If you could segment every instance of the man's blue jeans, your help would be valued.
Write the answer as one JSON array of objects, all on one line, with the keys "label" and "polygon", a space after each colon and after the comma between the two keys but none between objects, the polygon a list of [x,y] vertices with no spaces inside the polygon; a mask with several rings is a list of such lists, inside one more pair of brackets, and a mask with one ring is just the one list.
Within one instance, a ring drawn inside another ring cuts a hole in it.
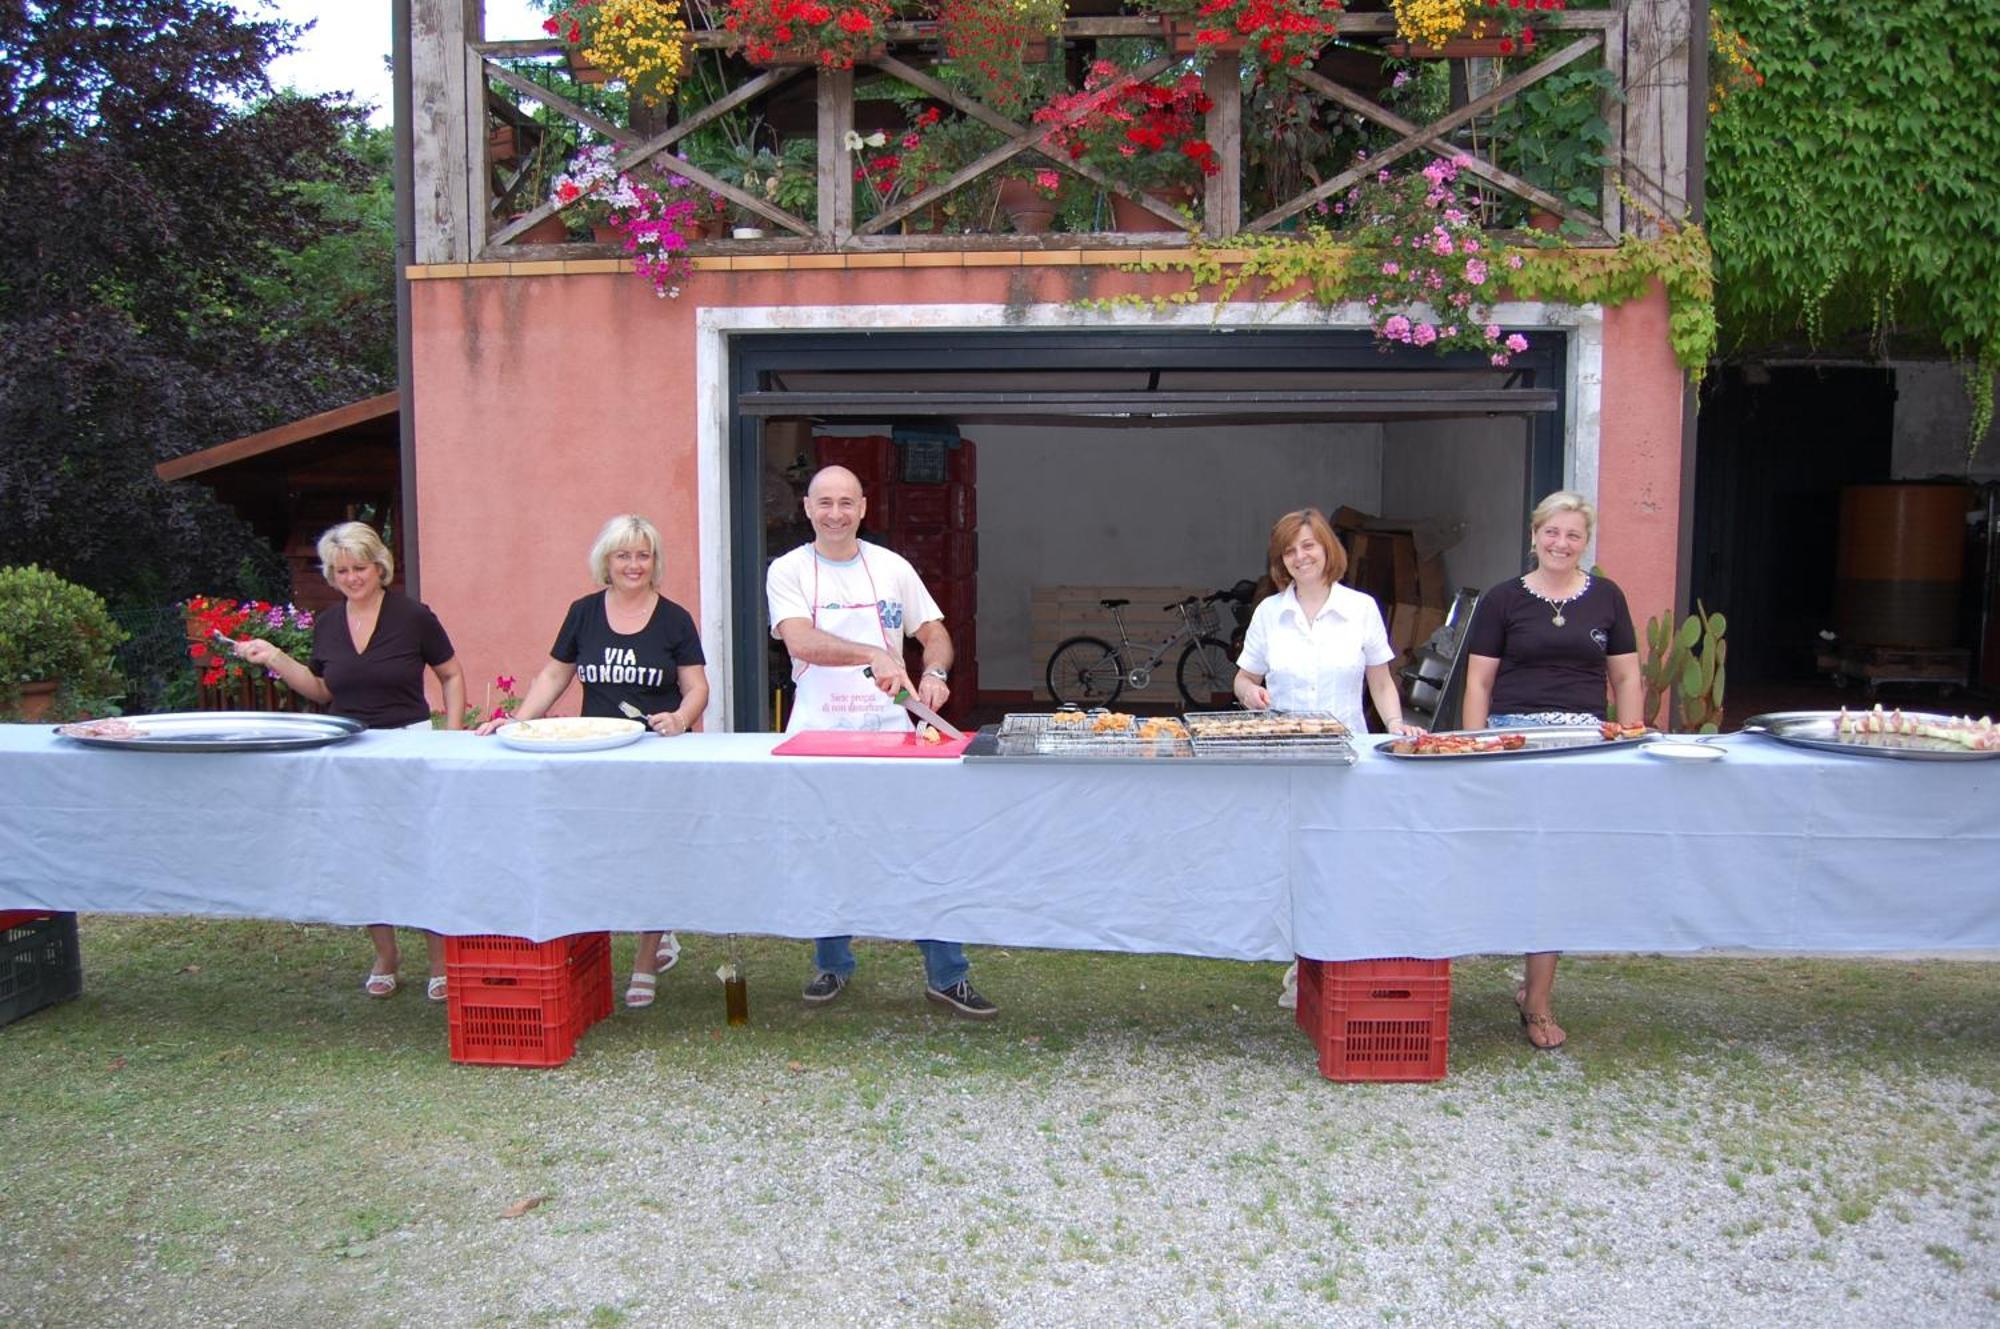
[{"label": "man's blue jeans", "polygon": [[[949,988],[966,979],[970,968],[961,943],[919,939],[915,943],[922,953],[929,987],[938,991]],[[815,963],[818,971],[833,974],[843,979],[850,978],[857,964],[851,948],[852,936],[820,937],[815,942]]]}]

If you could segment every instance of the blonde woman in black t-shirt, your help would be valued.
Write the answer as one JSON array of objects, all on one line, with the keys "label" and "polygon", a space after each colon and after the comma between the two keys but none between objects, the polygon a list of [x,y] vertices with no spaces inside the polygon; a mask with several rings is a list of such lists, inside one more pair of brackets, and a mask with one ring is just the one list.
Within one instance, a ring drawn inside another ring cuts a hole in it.
[{"label": "blonde woman in black t-shirt", "polygon": [[[1585,557],[1593,534],[1595,509],[1574,491],[1556,491],[1540,502],[1530,518],[1532,567],[1528,573],[1495,586],[1481,598],[1467,633],[1462,725],[1471,729],[1598,723],[1604,721],[1607,691],[1626,720],[1642,714],[1642,680],[1633,625],[1622,591],[1607,578],[1590,575]],[[1567,1035],[1552,1017],[1552,992],[1558,957],[1554,951],[1527,954],[1524,982],[1515,997],[1528,1042],[1540,1051],[1562,1047]]]},{"label": "blonde woman in black t-shirt", "polygon": [[[301,663],[270,642],[251,638],[234,643],[235,655],[276,674],[295,694],[374,729],[431,728],[431,715],[423,684],[427,667],[438,680],[443,697],[445,728],[462,728],[465,697],[463,672],[444,627],[426,605],[387,589],[394,572],[394,556],[371,526],[351,521],[328,529],[317,542],[322,574],[343,596],[344,604],[318,615],[309,662]],[[398,989],[399,952],[394,927],[387,923],[367,926],[377,957],[363,984],[366,994],[386,998]],[[429,971],[426,993],[433,1002],[446,999],[446,980],[442,937],[426,931]]]},{"label": "blonde woman in black t-shirt", "polygon": [[[688,732],[701,716],[709,696],[703,649],[690,613],[657,591],[662,572],[658,531],[646,518],[628,514],[612,518],[601,530],[588,557],[592,579],[605,588],[572,602],[545,663],[511,721],[542,717],[575,680],[583,682],[582,716],[620,718],[619,702],[628,702],[645,714],[645,722],[657,735],[674,736]],[[672,931],[641,932],[624,1004],[635,1009],[652,1005],[659,973],[677,963],[680,946]],[[478,727],[478,734],[490,734],[510,719],[493,719]]]}]

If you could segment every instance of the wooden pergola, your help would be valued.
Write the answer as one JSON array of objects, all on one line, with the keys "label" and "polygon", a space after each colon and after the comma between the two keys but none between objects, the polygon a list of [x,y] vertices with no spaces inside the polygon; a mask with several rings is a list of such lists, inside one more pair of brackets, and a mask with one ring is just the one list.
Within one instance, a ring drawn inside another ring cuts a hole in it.
[{"label": "wooden pergola", "polygon": [[[495,223],[495,201],[519,190],[520,180],[488,159],[488,122],[520,126],[524,118],[506,98],[528,99],[615,147],[620,170],[670,152],[697,130],[803,77],[814,79],[817,191],[813,216],[799,216],[682,161],[673,168],[778,232],[772,239],[708,242],[703,250],[724,253],[1141,246],[1156,249],[1191,243],[1186,232],[1115,235],[898,235],[897,224],[1037,148],[1051,127],[1013,119],[947,85],[921,66],[920,47],[936,39],[935,24],[899,23],[888,28],[886,51],[868,64],[997,133],[1000,144],[938,183],[862,221],[855,213],[855,70],[787,68],[754,71],[714,102],[663,128],[620,125],[525,74],[522,65],[562,55],[560,40],[485,41],[481,0],[411,0],[412,176],[418,207],[413,259],[428,264],[563,257],[580,246],[520,244],[520,237],[559,209],[543,199],[515,219]],[[1363,175],[1407,158],[1458,157],[1464,150],[1454,136],[1556,73],[1595,56],[1614,77],[1600,109],[1613,134],[1595,212],[1559,198],[1476,155],[1466,169],[1497,194],[1516,197],[1565,221],[1571,244],[1607,245],[1659,218],[1686,214],[1689,184],[1690,61],[1704,58],[1690,0],[1620,0],[1609,8],[1540,14],[1541,55],[1507,62],[1496,82],[1429,123],[1414,124],[1365,93],[1311,67],[1290,72],[1299,87],[1397,136],[1368,159],[1289,199],[1245,199],[1243,77],[1238,55],[1216,54],[1201,69],[1212,107],[1205,130],[1221,170],[1206,180],[1199,235],[1210,240],[1266,234],[1354,185]],[[1158,15],[1066,18],[1060,40],[1072,43],[1161,36]],[[1107,178],[1089,163],[1044,158],[1180,227],[1186,223],[1170,207]],[[1393,15],[1342,14],[1339,38],[1359,44],[1380,42],[1394,33]],[[1186,68],[1186,58],[1166,53],[1132,72],[1141,81]],[[698,50],[726,47],[727,35],[705,30],[691,34]]]}]

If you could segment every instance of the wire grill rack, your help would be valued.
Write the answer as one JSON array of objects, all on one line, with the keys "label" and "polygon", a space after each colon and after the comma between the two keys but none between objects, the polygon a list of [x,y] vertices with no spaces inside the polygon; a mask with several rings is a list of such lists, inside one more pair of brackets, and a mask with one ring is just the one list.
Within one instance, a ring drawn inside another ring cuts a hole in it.
[{"label": "wire grill rack", "polygon": [[1108,731],[1095,730],[1093,718],[1058,723],[1048,713],[1013,713],[1003,718],[994,755],[1013,758],[1110,759],[1207,758],[1212,761],[1260,762],[1305,761],[1351,764],[1357,757],[1342,725],[1329,713],[1299,713],[1283,717],[1317,733],[1267,733],[1271,717],[1262,717],[1264,724],[1247,723],[1261,718],[1241,711],[1188,715],[1183,722],[1196,731],[1193,736],[1140,737],[1138,720],[1130,728]]}]

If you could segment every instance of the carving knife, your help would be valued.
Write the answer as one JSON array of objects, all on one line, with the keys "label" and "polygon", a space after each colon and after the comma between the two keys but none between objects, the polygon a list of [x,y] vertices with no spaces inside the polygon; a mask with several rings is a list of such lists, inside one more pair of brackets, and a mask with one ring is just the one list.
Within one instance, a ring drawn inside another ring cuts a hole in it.
[{"label": "carving knife", "polygon": [[[900,688],[893,700],[902,706],[914,716],[930,724],[947,739],[957,740],[963,737],[963,732],[945,720],[929,707],[920,702],[907,688]],[[872,667],[863,666],[864,676],[873,679]]]}]

